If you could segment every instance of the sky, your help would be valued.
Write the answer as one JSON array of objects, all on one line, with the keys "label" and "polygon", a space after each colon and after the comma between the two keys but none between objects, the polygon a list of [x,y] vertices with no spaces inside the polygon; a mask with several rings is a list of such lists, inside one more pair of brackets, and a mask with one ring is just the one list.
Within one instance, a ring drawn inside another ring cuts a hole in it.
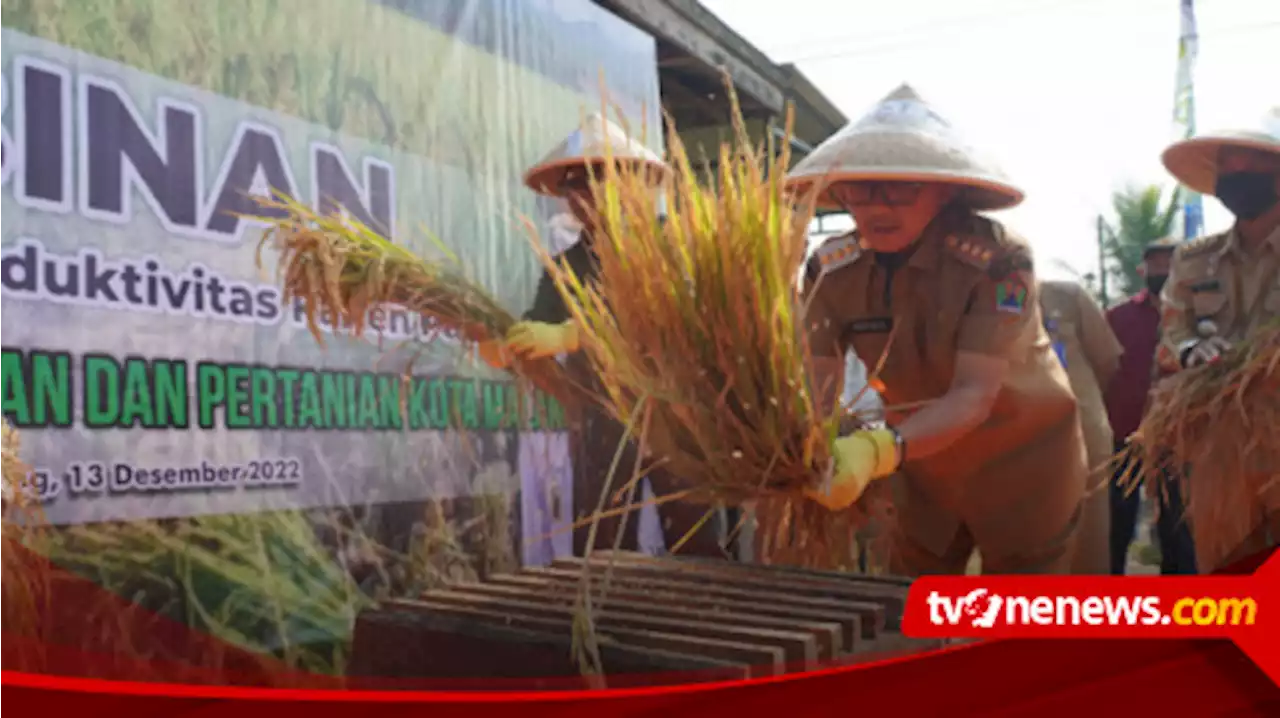
[{"label": "sky", "polygon": [[[793,62],[852,122],[905,81],[977,146],[993,157],[1028,196],[1020,207],[992,214],[1031,242],[1044,278],[1070,278],[1064,264],[1083,274],[1097,268],[1096,216],[1109,213],[1111,192],[1130,184],[1160,184],[1170,193],[1175,183],[1160,163],[1160,152],[1174,139],[1173,110],[1180,17],[1177,0],[787,0],[701,0],[705,6],[777,63]],[[1197,125],[1201,130],[1255,123],[1267,108],[1280,105],[1280,0],[1197,0],[1199,53],[1194,75]],[[1206,231],[1228,229],[1232,218],[1213,198],[1205,197]]]}]

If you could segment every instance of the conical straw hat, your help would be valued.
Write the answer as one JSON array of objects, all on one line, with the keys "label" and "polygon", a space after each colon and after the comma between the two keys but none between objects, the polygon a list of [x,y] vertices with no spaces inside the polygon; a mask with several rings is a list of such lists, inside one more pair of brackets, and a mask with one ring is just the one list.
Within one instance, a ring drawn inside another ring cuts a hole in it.
[{"label": "conical straw hat", "polygon": [[543,160],[527,171],[524,179],[527,186],[537,193],[556,197],[560,193],[559,186],[568,171],[588,165],[606,162],[606,148],[616,162],[631,160],[645,164],[654,170],[663,171],[667,169],[661,158],[638,140],[627,136],[623,129],[599,113],[593,113],[581,125],[545,156]]},{"label": "conical straw hat", "polygon": [[798,163],[788,176],[788,183],[802,192],[816,184],[824,187],[817,199],[820,208],[840,209],[824,188],[839,182],[870,180],[948,183],[964,187],[967,203],[975,210],[991,210],[1012,207],[1023,200],[1023,192],[1012,184],[998,166],[964,142],[947,121],[905,83],[877,104],[870,112],[821,144]]},{"label": "conical straw hat", "polygon": [[1195,137],[1175,143],[1167,148],[1162,155],[1163,165],[1182,184],[1198,193],[1213,195],[1216,187],[1218,158],[1221,150],[1227,147],[1259,150],[1280,156],[1280,107],[1275,107],[1265,114],[1258,127],[1246,129],[1235,129],[1201,134]]}]

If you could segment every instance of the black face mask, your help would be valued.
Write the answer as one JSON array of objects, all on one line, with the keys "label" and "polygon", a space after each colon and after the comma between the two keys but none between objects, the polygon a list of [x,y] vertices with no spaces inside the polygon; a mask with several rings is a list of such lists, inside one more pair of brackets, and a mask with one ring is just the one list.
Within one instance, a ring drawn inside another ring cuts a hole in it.
[{"label": "black face mask", "polygon": [[1146,279],[1146,285],[1150,293],[1158,296],[1162,290],[1167,280],[1167,276],[1161,275],[1149,276]]},{"label": "black face mask", "polygon": [[1274,173],[1254,172],[1237,172],[1219,175],[1215,188],[1215,195],[1230,212],[1238,218],[1246,221],[1258,218],[1276,204],[1278,199],[1275,187],[1276,179]]}]

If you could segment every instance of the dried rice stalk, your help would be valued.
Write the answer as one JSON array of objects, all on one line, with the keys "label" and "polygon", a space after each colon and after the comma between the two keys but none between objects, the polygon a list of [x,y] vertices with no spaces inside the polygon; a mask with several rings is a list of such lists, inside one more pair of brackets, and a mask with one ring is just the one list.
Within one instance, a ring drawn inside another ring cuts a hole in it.
[{"label": "dried rice stalk", "polygon": [[702,187],[674,128],[668,134],[675,174],[662,189],[668,216],[658,219],[658,197],[642,173],[607,161],[593,184],[601,234],[594,244],[600,267],[598,282],[586,287],[542,250],[538,250],[581,327],[582,346],[603,386],[599,401],[620,423],[636,425],[646,397],[651,401],[644,440],[660,463],[689,486],[691,499],[735,505],[756,500],[795,502],[785,529],[776,536],[797,561],[813,562],[849,536],[839,517],[802,498],[804,487],[816,485],[831,465],[829,447],[841,421],[837,410],[826,416],[808,387],[811,361],[796,282],[806,256],[810,201],[798,209],[781,184],[790,162],[788,142],[764,151],[750,146],[731,83],[726,83],[734,108],[737,144],[721,146],[717,174]]},{"label": "dried rice stalk", "polygon": [[1119,481],[1132,491],[1140,481],[1151,481],[1162,496],[1168,492],[1164,482],[1178,480],[1201,567],[1211,570],[1240,548],[1257,527],[1259,494],[1280,480],[1280,447],[1275,428],[1280,425],[1280,323],[1274,323],[1262,329],[1213,364],[1185,370],[1159,383],[1154,390],[1151,404],[1128,449],[1117,458],[1140,460],[1140,468],[1132,464]]},{"label": "dried rice stalk", "polygon": [[[269,224],[257,251],[257,265],[262,269],[262,250],[269,245],[280,253],[276,276],[282,285],[285,304],[302,301],[310,331],[321,346],[326,345],[316,315],[323,315],[337,327],[349,329],[352,336],[363,337],[369,310],[379,306],[400,306],[414,312],[471,345],[503,337],[518,320],[492,296],[466,277],[456,260],[440,242],[436,242],[449,261],[425,259],[389,241],[354,218],[319,214],[288,196],[277,194],[275,199],[255,198],[265,208],[283,211],[283,216],[257,216],[252,219]],[[575,398],[571,381],[556,360],[546,359],[517,363],[511,371],[570,406]]]},{"label": "dried rice stalk", "polygon": [[[37,560],[33,552],[42,548],[45,538],[45,519],[39,503],[32,498],[26,481],[31,468],[20,457],[21,442],[17,432],[5,419],[2,424],[3,466],[3,515],[0,531],[3,547],[0,551],[0,588],[3,605],[3,632],[30,639],[28,645],[41,646],[43,639],[39,629],[45,624],[40,618],[47,614],[50,591],[50,577],[47,563]],[[13,657],[19,665],[5,666],[18,670],[39,671],[44,668],[44,657],[42,649],[21,651]]]}]

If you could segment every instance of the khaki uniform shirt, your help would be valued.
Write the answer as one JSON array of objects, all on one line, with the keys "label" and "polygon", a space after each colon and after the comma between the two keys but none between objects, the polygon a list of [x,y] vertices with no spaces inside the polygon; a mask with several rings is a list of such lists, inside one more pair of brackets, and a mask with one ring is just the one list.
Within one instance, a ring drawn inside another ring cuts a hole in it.
[{"label": "khaki uniform shirt", "polygon": [[1107,414],[1100,377],[1113,375],[1124,351],[1099,305],[1078,283],[1061,281],[1042,281],[1040,285],[1040,303],[1046,329],[1055,345],[1060,346],[1071,387],[1077,399],[1091,467],[1096,467],[1107,459],[1114,451],[1113,433]]},{"label": "khaki uniform shirt", "polygon": [[992,221],[955,207],[945,210],[926,231],[902,266],[889,272],[872,252],[861,249],[856,232],[829,240],[813,254],[806,275],[807,327],[814,356],[839,358],[850,347],[868,367],[876,367],[893,333],[892,345],[879,376],[885,407],[938,399],[950,390],[958,353],[970,352],[1008,359],[1011,367],[987,420],[973,432],[937,454],[917,460],[908,455],[903,470],[909,488],[906,502],[930,505],[928,518],[911,519],[927,536],[916,537],[934,551],[943,548],[963,520],[981,544],[1014,546],[1048,540],[1048,531],[1060,531],[1079,505],[1085,482],[1085,459],[1073,394],[1041,320],[1037,285],[1027,244]]},{"label": "khaki uniform shirt", "polygon": [[[1274,231],[1262,242],[1246,253],[1234,230],[1193,240],[1176,249],[1162,297],[1162,337],[1157,356],[1158,364],[1167,374],[1180,370],[1180,351],[1188,341],[1202,338],[1201,323],[1213,323],[1216,335],[1233,344],[1239,343],[1268,323],[1280,319],[1280,228]],[[1242,550],[1262,547],[1253,543],[1260,540],[1257,527],[1270,527],[1272,542],[1280,532],[1280,488],[1272,484],[1254,499],[1259,516],[1240,516],[1240,535]],[[1210,554],[1212,543],[1197,541],[1200,566],[1211,571],[1227,560],[1223,555]],[[1198,491],[1207,491],[1214,485],[1191,481],[1185,501],[1196,504]],[[1263,474],[1274,474],[1274,467],[1262,467]]]},{"label": "khaki uniform shirt", "polygon": [[1169,277],[1162,293],[1162,334],[1157,363],[1165,372],[1178,370],[1180,349],[1190,340],[1202,338],[1199,328],[1202,322],[1212,322],[1216,329],[1215,334],[1230,343],[1238,343],[1267,322],[1280,318],[1280,229],[1276,229],[1265,241],[1248,253],[1244,251],[1234,230],[1189,241],[1175,250]]}]

